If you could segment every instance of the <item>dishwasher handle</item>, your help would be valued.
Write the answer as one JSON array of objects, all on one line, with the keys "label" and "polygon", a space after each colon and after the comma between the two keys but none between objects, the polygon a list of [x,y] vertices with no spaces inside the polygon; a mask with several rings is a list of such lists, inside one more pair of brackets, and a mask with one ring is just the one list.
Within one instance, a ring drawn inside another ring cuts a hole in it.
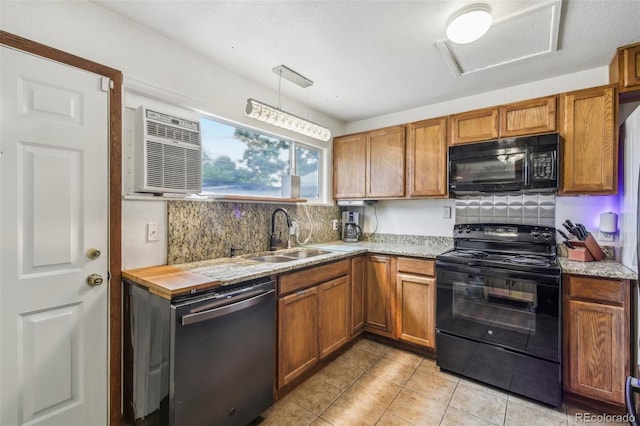
[{"label": "dishwasher handle", "polygon": [[226,302],[232,302],[214,308],[184,315],[181,318],[181,324],[185,326],[212,319],[254,306],[264,301],[266,297],[275,292],[275,288],[270,290],[259,290],[243,294],[239,301],[234,303],[232,299]]}]

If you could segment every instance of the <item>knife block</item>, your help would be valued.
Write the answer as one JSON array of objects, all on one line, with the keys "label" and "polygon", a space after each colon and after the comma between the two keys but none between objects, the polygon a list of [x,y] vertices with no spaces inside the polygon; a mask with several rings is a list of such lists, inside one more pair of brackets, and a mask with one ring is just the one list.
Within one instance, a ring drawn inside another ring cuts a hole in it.
[{"label": "knife block", "polygon": [[585,262],[597,260],[597,261],[604,259],[605,255],[601,248],[591,234],[590,232],[584,241],[570,241],[575,248],[573,249],[568,249],[568,259],[573,260]]}]

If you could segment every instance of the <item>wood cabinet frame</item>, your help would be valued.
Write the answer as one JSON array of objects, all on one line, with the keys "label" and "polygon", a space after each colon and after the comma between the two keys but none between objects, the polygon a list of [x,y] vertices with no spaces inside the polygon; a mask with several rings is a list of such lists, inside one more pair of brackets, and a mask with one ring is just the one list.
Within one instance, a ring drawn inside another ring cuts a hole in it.
[{"label": "wood cabinet frame", "polygon": [[631,335],[630,314],[630,282],[626,280],[607,279],[568,275],[563,275],[563,379],[565,391],[591,400],[620,406],[624,406],[624,385],[626,376],[630,374]]},{"label": "wood cabinet frame", "polygon": [[618,48],[609,68],[609,77],[610,83],[616,83],[620,93],[626,93],[636,91],[640,91],[640,43],[629,45]]},{"label": "wood cabinet frame", "polygon": [[320,361],[347,343],[351,336],[351,290],[350,259],[345,259],[278,276],[278,328],[277,385],[278,389],[285,387],[311,369]]},{"label": "wood cabinet frame", "polygon": [[455,114],[450,117],[450,136],[449,141],[450,145],[454,145],[484,141],[498,138],[499,126],[499,111],[498,107],[493,107]]},{"label": "wood cabinet frame", "polygon": [[558,195],[594,194],[616,194],[618,187],[618,128],[617,121],[618,113],[617,90],[611,85],[565,93],[560,96],[561,109],[560,132],[563,138],[562,151],[562,177]]},{"label": "wood cabinet frame", "polygon": [[558,121],[557,112],[557,96],[549,96],[500,106],[499,110],[500,114],[499,123],[500,128],[499,133],[499,137],[511,137],[543,133],[553,132],[557,131],[557,125]]},{"label": "wood cabinet frame", "polygon": [[406,155],[407,159],[406,184],[408,198],[427,197],[448,197],[448,191],[447,137],[448,125],[448,116],[407,124],[408,136]]}]

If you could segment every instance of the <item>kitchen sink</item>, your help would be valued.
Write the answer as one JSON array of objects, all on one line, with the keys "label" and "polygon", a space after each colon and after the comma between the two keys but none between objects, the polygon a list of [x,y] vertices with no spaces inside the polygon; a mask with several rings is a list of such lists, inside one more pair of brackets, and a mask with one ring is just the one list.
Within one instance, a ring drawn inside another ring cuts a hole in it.
[{"label": "kitchen sink", "polygon": [[252,257],[249,257],[250,260],[254,260],[269,263],[279,263],[292,261],[321,255],[331,253],[330,251],[321,250],[313,249],[300,249],[302,250],[297,250],[275,255],[264,255]]},{"label": "kitchen sink", "polygon": [[298,250],[290,252],[284,253],[283,252],[283,256],[292,257],[297,258],[295,259],[300,259],[317,256],[325,254],[332,253],[329,251],[314,249],[309,249],[307,250]]},{"label": "kitchen sink", "polygon": [[297,260],[297,258],[279,255],[265,255],[263,256],[259,256],[251,257],[248,259],[269,263],[278,263],[287,262],[295,260]]}]

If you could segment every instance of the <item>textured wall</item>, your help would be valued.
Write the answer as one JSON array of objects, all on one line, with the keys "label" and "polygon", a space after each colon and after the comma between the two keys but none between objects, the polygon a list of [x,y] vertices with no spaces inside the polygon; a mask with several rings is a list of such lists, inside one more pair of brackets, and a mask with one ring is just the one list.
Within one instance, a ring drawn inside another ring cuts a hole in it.
[{"label": "textured wall", "polygon": [[[333,231],[331,221],[339,218],[339,208],[332,206],[309,206],[303,205],[218,202],[184,201],[169,201],[168,206],[168,233],[167,264],[175,264],[229,256],[231,247],[242,248],[239,254],[254,253],[268,250],[272,212],[278,207],[286,209],[292,218],[298,221],[300,229],[299,239],[302,243],[307,237],[312,223],[313,231],[309,244],[339,240],[339,231]],[[282,232],[283,247],[286,247],[286,222],[283,213],[278,213],[276,217],[276,233]],[[293,246],[298,245],[293,236]],[[310,221],[305,211],[305,207],[309,213]]]}]

